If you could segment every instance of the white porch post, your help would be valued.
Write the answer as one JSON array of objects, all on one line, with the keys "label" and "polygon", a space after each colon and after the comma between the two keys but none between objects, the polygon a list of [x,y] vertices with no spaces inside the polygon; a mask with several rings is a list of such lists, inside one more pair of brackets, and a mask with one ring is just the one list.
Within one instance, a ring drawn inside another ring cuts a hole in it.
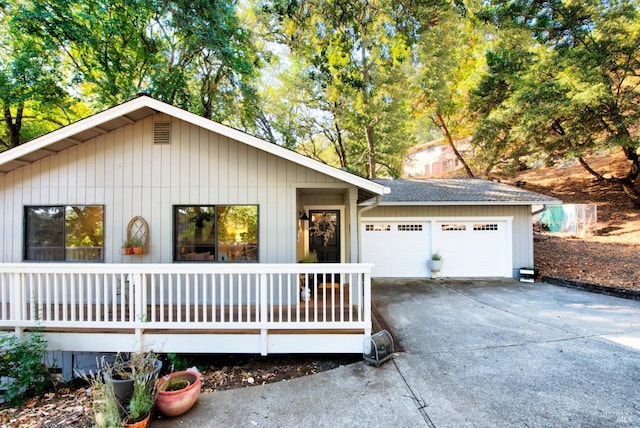
[{"label": "white porch post", "polygon": [[145,322],[146,316],[146,303],[144,298],[143,300],[143,289],[146,289],[143,283],[143,279],[141,273],[136,273],[131,275],[133,283],[134,309],[135,319],[129,321],[133,321],[136,326],[135,331],[135,342],[137,345],[138,352],[144,352],[143,331],[139,324]]},{"label": "white porch post", "polygon": [[357,188],[353,187],[349,189],[349,220],[348,224],[349,230],[350,263],[357,263],[359,259],[358,249],[359,251],[358,238],[359,233],[358,214],[358,203],[357,205],[358,192]]},{"label": "white porch post", "polygon": [[260,299],[260,318],[259,322],[261,326],[260,333],[260,341],[261,355],[266,356],[268,353],[268,333],[267,329],[265,325],[268,320],[268,282],[266,273],[262,273],[259,275]]},{"label": "white porch post", "polygon": [[26,310],[26,302],[23,295],[22,274],[18,273],[11,273],[11,289],[10,293],[11,311],[11,320],[22,321],[23,319],[23,311]]},{"label": "white porch post", "polygon": [[364,296],[364,318],[365,324],[369,327],[364,330],[365,337],[371,336],[371,328],[372,324],[371,313],[371,273],[369,272],[364,274],[364,285],[365,289]]},{"label": "white porch post", "polygon": [[[23,321],[23,315],[26,314],[26,304],[25,293],[23,285],[23,274],[17,273],[13,273],[9,276],[11,277],[10,300],[9,298],[11,309],[11,319],[15,321]],[[20,326],[16,326],[14,330],[16,336],[20,338],[24,335],[24,329]]]}]

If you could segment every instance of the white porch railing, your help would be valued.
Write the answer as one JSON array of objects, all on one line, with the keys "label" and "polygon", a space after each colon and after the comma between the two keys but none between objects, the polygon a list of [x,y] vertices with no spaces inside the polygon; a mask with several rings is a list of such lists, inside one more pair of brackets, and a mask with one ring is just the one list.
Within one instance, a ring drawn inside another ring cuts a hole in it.
[{"label": "white porch railing", "polygon": [[40,264],[0,264],[0,329],[11,329],[20,335],[25,329],[42,328],[51,350],[108,352],[125,351],[228,353],[356,353],[362,351],[363,338],[371,334],[371,265],[357,264]]}]

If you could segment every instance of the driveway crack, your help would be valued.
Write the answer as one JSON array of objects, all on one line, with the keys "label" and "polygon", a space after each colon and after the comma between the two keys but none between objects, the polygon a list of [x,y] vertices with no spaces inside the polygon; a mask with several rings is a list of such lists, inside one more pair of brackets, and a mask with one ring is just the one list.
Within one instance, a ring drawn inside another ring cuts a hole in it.
[{"label": "driveway crack", "polygon": [[431,428],[436,428],[435,424],[431,420],[426,410],[427,405],[424,399],[418,396],[409,383],[394,360],[392,358],[392,361],[396,369],[410,393],[407,397],[413,400],[416,405],[418,410],[422,416],[425,421],[426,425]]}]

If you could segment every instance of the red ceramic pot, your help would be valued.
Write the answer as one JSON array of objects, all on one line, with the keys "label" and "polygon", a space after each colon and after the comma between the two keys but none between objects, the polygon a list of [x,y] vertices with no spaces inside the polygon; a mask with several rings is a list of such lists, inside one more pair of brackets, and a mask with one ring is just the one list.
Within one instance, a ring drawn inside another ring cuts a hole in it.
[{"label": "red ceramic pot", "polygon": [[[199,372],[186,370],[188,371],[184,371],[174,372],[164,376],[157,381],[157,394],[155,403],[156,407],[163,415],[172,417],[184,414],[195,404],[199,395],[201,387],[201,376]],[[171,390],[173,385],[185,381],[189,383],[184,388],[176,390]]]}]

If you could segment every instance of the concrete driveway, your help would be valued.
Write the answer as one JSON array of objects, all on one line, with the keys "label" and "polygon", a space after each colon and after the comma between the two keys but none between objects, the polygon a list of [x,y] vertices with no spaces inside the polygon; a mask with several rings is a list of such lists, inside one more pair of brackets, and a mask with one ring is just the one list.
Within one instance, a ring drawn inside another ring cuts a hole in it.
[{"label": "concrete driveway", "polygon": [[640,302],[542,284],[530,284],[508,281],[448,281],[396,281],[376,281],[374,300],[407,352],[394,361],[422,405],[427,423],[437,427],[483,426],[640,426]]},{"label": "concrete driveway", "polygon": [[374,300],[406,351],[377,368],[360,363],[280,383],[201,395],[194,409],[182,417],[153,422],[153,426],[296,427],[515,427],[613,427],[640,426],[640,302],[537,283],[527,284],[508,280],[376,280],[373,287]]}]

